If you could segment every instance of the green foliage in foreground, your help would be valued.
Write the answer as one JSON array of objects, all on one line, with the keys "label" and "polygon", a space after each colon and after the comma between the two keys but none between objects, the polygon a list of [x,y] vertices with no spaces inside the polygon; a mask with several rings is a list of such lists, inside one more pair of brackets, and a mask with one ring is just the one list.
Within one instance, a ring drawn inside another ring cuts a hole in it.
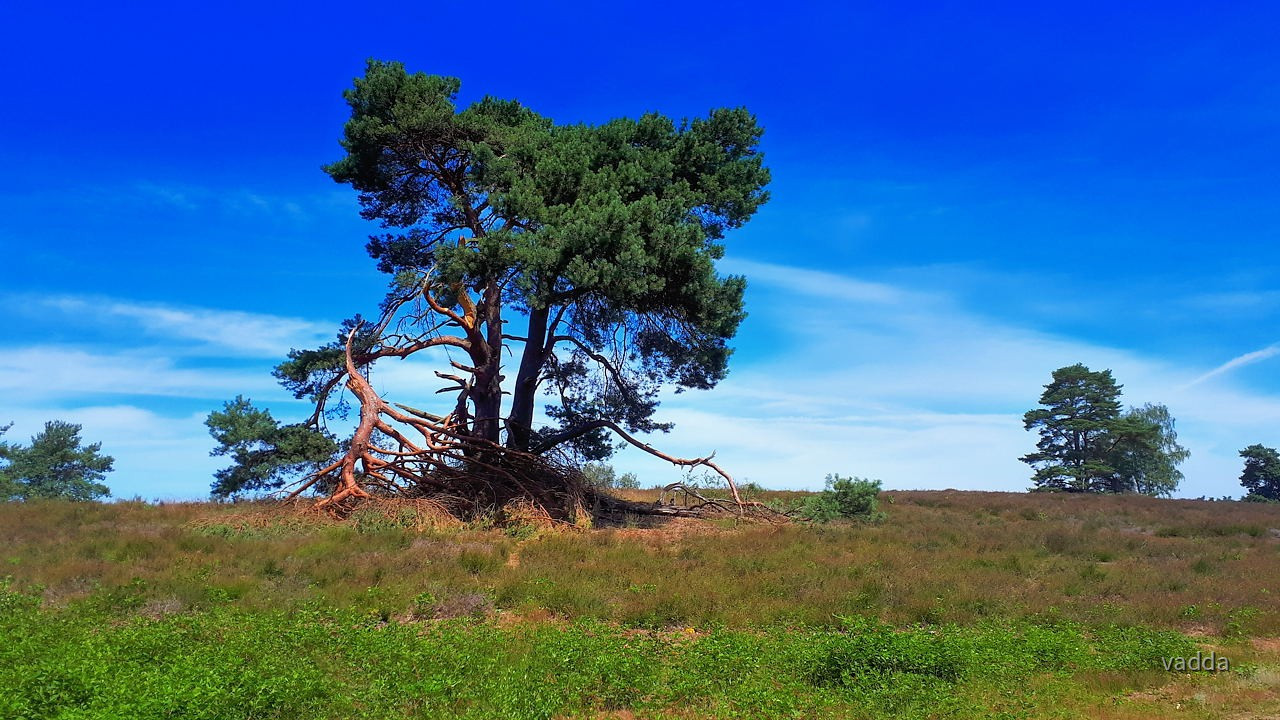
[{"label": "green foliage in foreground", "polygon": [[1163,658],[1194,653],[1194,644],[1177,633],[1131,628],[1084,629],[1074,624],[1002,624],[897,628],[871,620],[847,619],[841,631],[796,630],[639,632],[600,623],[499,625],[483,622],[387,623],[365,613],[316,610],[252,613],[226,608],[159,619],[106,617],[85,606],[54,612],[38,608],[38,598],[0,587],[0,718],[168,718],[523,718],[588,717],[612,709],[633,709],[648,717],[1021,717],[1030,709],[1050,707],[1081,673],[1118,673],[1127,689],[1149,685]]}]

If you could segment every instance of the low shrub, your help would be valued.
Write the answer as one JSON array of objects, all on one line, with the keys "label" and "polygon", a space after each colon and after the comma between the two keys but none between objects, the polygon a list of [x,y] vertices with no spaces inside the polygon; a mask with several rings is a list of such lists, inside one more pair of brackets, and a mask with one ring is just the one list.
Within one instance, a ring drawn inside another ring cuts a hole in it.
[{"label": "low shrub", "polygon": [[799,515],[812,522],[826,523],[838,519],[848,519],[864,522],[877,523],[883,521],[886,515],[878,510],[878,497],[881,490],[880,480],[871,480],[854,477],[842,477],[837,474],[831,474],[826,477],[826,486],[822,492],[804,499],[799,508]]}]

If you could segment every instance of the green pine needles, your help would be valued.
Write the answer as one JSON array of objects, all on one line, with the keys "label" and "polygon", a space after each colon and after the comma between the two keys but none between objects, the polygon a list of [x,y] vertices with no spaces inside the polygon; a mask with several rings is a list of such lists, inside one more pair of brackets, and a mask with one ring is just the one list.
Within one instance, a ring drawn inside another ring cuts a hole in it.
[{"label": "green pine needles", "polygon": [[[100,454],[101,443],[82,445],[80,425],[58,420],[46,422],[43,430],[34,436],[28,446],[0,441],[0,500],[64,499],[81,501],[94,500],[111,495],[109,488],[101,482],[113,468],[114,458]],[[0,425],[0,436],[10,428]]]},{"label": "green pine needles", "polygon": [[[376,315],[346,320],[333,344],[294,352],[275,371],[284,386],[316,407],[312,416],[289,431],[240,398],[209,418],[210,430],[237,466],[220,473],[213,492],[219,497],[277,488],[308,472],[304,487],[324,488],[337,500],[370,494],[443,492],[466,496],[481,488],[464,480],[472,470],[487,476],[483,490],[496,502],[549,481],[527,476],[528,456],[603,460],[616,449],[611,436],[671,429],[654,417],[660,389],[710,389],[727,374],[731,340],[743,318],[744,277],[718,274],[726,233],[743,225],[767,199],[768,173],[758,148],[762,132],[752,115],[742,108],[711,110],[706,116],[677,122],[656,112],[594,125],[557,123],[516,101],[486,97],[463,108],[456,104],[459,80],[409,71],[399,63],[372,61],[345,95],[351,111],[341,143],[346,155],[324,169],[333,179],[357,191],[363,218],[379,223],[383,231],[370,238],[366,249],[391,283]],[[376,390],[364,379],[376,362],[430,359],[442,384]],[[341,406],[344,390],[360,408],[360,424],[349,441],[339,442],[327,434],[326,421]],[[547,396],[546,423],[534,422],[540,396]]]},{"label": "green pine needles", "polygon": [[1242,487],[1247,491],[1246,500],[1272,502],[1280,501],[1280,453],[1275,449],[1258,444],[1254,444],[1240,451],[1240,456],[1246,461],[1240,478]]},{"label": "green pine needles", "polygon": [[830,474],[826,476],[825,488],[822,492],[805,498],[798,508],[798,515],[813,522],[825,523],[840,519],[844,519],[872,523],[882,522],[887,516],[878,509],[878,499],[882,482],[854,477],[842,477],[838,474]]},{"label": "green pine needles", "polygon": [[1120,400],[1121,388],[1109,370],[1095,372],[1078,363],[1054,371],[1040,399],[1040,407],[1024,414],[1024,428],[1039,432],[1037,451],[1020,458],[1034,468],[1034,489],[1049,491],[1121,493],[1132,492],[1157,496],[1171,495],[1184,476],[1177,466],[1191,454],[1178,444],[1172,416],[1164,405],[1149,404],[1123,412]]}]

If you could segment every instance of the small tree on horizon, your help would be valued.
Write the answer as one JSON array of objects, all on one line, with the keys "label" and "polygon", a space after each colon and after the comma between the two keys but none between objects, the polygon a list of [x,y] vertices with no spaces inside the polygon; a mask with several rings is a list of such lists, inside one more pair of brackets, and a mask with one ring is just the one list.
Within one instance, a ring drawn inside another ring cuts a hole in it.
[{"label": "small tree on horizon", "polygon": [[583,476],[594,486],[607,489],[637,489],[641,486],[638,477],[633,473],[629,472],[618,475],[612,465],[604,462],[588,462],[582,466]]},{"label": "small tree on horizon", "polygon": [[1115,472],[1110,480],[1104,483],[1104,491],[1118,493],[1133,492],[1153,496],[1171,496],[1185,476],[1177,467],[1190,456],[1190,451],[1178,444],[1174,419],[1165,405],[1148,403],[1141,407],[1131,408],[1115,422],[1105,441],[1111,446],[1107,457]]},{"label": "small tree on horizon", "polygon": [[1248,491],[1248,495],[1273,501],[1280,501],[1280,453],[1275,449],[1258,444],[1254,444],[1240,451],[1239,455],[1246,461],[1240,478],[1241,484]]},{"label": "small tree on horizon", "polygon": [[[0,459],[7,462],[0,470],[0,500],[65,499],[82,501],[93,500],[110,495],[110,489],[100,481],[113,469],[114,458],[100,454],[101,442],[81,447],[80,425],[58,420],[45,422],[44,430],[32,437],[31,445],[26,447],[16,444],[0,443]],[[8,430],[10,426],[4,426],[0,432]]]},{"label": "small tree on horizon", "polygon": [[1122,387],[1115,382],[1110,370],[1092,371],[1081,363],[1053,370],[1052,377],[1040,399],[1041,408],[1029,411],[1024,415],[1024,428],[1039,431],[1038,451],[1019,458],[1035,468],[1032,479],[1037,490],[1081,492],[1095,490],[1115,475],[1115,468],[1109,464],[1109,445],[1105,440],[1120,412],[1121,404],[1118,398]]},{"label": "small tree on horizon", "polygon": [[[16,485],[6,471],[10,462],[15,446],[0,439],[0,501],[8,500],[16,494]],[[12,423],[0,426],[0,438],[12,427]]]}]

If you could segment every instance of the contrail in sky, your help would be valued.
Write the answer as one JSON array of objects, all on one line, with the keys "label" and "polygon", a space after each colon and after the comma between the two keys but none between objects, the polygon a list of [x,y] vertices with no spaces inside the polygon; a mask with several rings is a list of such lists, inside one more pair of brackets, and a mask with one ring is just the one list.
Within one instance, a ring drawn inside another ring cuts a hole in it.
[{"label": "contrail in sky", "polygon": [[1276,343],[1265,348],[1244,354],[1232,359],[1195,379],[1183,386],[1185,388],[1193,386],[1214,377],[1231,371],[1241,367],[1265,360],[1280,354],[1280,343]]}]

